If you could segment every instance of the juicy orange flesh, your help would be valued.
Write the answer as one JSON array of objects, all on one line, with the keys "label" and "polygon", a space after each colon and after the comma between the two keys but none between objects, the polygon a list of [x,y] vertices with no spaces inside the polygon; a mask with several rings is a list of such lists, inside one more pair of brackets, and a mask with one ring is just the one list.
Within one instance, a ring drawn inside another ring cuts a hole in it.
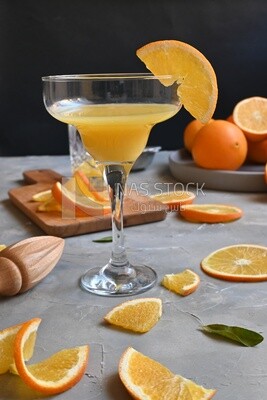
[{"label": "juicy orange flesh", "polygon": [[162,282],[163,286],[170,290],[174,291],[178,293],[183,293],[186,288],[187,290],[187,287],[197,283],[196,277],[189,271],[187,271],[187,270],[177,274],[171,274],[165,275]]},{"label": "juicy orange flesh", "polygon": [[16,335],[15,333],[12,335],[10,335],[4,339],[4,343],[1,344],[0,349],[0,355],[1,359],[0,368],[0,374],[4,373],[8,370],[9,366],[13,361],[13,350],[14,340]]},{"label": "juicy orange flesh", "polygon": [[[4,373],[8,371],[9,367],[14,361],[13,355],[14,351],[14,343],[16,335],[19,329],[19,325],[18,328],[13,330],[14,333],[8,335],[3,339],[1,344],[0,345],[0,374]],[[25,360],[29,360],[32,356],[34,348],[36,337],[36,333],[32,333],[29,337],[25,343],[25,345],[23,351],[23,355]]]},{"label": "juicy orange flesh", "polygon": [[37,208],[38,211],[45,211],[43,212],[52,211],[62,211],[62,209],[61,204],[60,204],[53,198],[49,200],[41,203]]},{"label": "juicy orange flesh", "polygon": [[123,308],[115,310],[113,314],[107,318],[107,321],[112,324],[134,331],[145,332],[151,329],[155,325],[158,320],[160,316],[160,305],[156,302],[148,302],[142,302],[132,305],[128,305]]},{"label": "juicy orange flesh", "polygon": [[65,349],[53,355],[47,359],[35,364],[27,366],[28,371],[38,380],[56,382],[60,380],[65,378],[71,368],[77,364],[79,357],[79,349],[73,349],[70,351],[69,349]]},{"label": "juicy orange flesh", "polygon": [[207,212],[211,214],[223,214],[228,215],[226,214],[236,213],[238,210],[236,208],[227,206],[213,206],[207,205],[195,206],[195,205],[192,207],[187,207],[188,210],[193,209],[191,210],[203,212]]},{"label": "juicy orange flesh", "polygon": [[246,130],[246,129],[254,131],[258,133],[267,132],[267,99],[262,99],[258,98],[250,101],[246,101],[238,106],[238,109],[234,116],[235,120],[242,129]]},{"label": "juicy orange flesh", "polygon": [[256,248],[247,247],[238,247],[230,248],[226,250],[219,251],[208,259],[204,264],[213,269],[213,270],[228,274],[245,275],[252,275],[267,274],[267,248],[266,250],[255,247]]},{"label": "juicy orange flesh", "polygon": [[132,384],[137,386],[142,390],[145,395],[149,396],[149,400],[160,400],[164,399],[173,400],[191,400],[195,399],[200,400],[208,399],[207,394],[213,392],[212,390],[204,389],[203,387],[199,386],[192,381],[186,379],[178,375],[174,375],[171,371],[161,364],[137,352],[135,352],[131,357],[129,361],[128,372]]},{"label": "juicy orange flesh", "polygon": [[145,63],[147,68],[155,75],[173,75],[173,82],[177,81],[179,83],[178,90],[178,94],[184,107],[197,119],[204,122],[208,122],[212,116],[216,105],[217,97],[217,86],[215,73],[209,63],[199,51],[186,44],[175,41],[163,41],[145,46],[137,51],[138,57]]},{"label": "juicy orange flesh", "polygon": [[36,339],[37,335],[36,331],[30,334],[24,345],[23,350],[24,359],[27,360],[28,360],[32,357],[34,349]]},{"label": "juicy orange flesh", "polygon": [[183,191],[178,191],[180,192],[169,192],[158,194],[151,196],[153,198],[164,203],[171,202],[178,202],[189,199],[193,197],[194,197],[192,193],[188,193]]}]

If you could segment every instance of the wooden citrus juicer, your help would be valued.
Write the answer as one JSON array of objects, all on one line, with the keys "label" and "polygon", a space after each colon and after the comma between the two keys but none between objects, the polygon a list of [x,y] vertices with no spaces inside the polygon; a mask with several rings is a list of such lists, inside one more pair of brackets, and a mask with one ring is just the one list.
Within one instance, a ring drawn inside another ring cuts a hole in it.
[{"label": "wooden citrus juicer", "polygon": [[40,282],[55,266],[61,257],[65,243],[63,239],[55,236],[36,236],[20,241],[5,248],[0,253],[0,295],[5,296],[11,296],[25,292]]}]

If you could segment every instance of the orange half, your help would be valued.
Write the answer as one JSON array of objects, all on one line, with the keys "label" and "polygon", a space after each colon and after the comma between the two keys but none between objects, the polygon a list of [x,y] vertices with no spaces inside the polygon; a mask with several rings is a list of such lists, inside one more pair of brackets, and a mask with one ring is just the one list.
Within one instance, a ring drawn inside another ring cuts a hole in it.
[{"label": "orange half", "polygon": [[259,97],[256,96],[242,100],[237,103],[233,111],[233,120],[236,125],[242,130],[247,138],[252,141],[260,141],[267,138],[267,98]]}]

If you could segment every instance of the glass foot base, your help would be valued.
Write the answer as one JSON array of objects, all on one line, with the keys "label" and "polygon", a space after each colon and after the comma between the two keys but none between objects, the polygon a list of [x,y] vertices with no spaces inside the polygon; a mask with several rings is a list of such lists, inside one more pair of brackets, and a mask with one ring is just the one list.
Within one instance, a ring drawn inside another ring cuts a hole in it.
[{"label": "glass foot base", "polygon": [[89,270],[81,277],[80,284],[83,289],[94,294],[105,296],[126,296],[133,295],[147,291],[154,286],[157,280],[157,275],[154,270],[147,266],[131,266],[123,269],[123,272],[115,272],[115,267],[111,271],[107,266],[103,268],[94,268]]}]

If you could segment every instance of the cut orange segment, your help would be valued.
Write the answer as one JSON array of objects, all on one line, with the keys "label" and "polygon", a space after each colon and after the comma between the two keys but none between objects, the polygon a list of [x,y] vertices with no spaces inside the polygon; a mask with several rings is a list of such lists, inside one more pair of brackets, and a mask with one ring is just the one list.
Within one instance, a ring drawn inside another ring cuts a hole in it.
[{"label": "cut orange segment", "polygon": [[172,400],[207,400],[212,398],[215,394],[217,390],[207,389],[202,386],[198,385],[193,381],[173,373],[166,367],[160,363],[142,354],[131,347],[129,347],[123,354],[119,363],[119,375],[122,382],[132,397],[139,400],[161,400],[165,399]]},{"label": "cut orange segment", "polygon": [[[6,373],[14,361],[14,345],[15,339],[17,334],[21,328],[26,322],[12,326],[0,331],[0,352],[1,356],[0,363],[0,374]],[[36,339],[36,334],[34,331],[33,334],[29,336],[25,342],[25,345],[22,353],[22,357],[27,361],[32,357]],[[35,319],[27,322],[27,324],[33,321],[40,321],[39,319]]]},{"label": "cut orange segment", "polygon": [[155,200],[159,201],[168,206],[168,209],[174,211],[179,211],[181,206],[182,205],[187,204],[191,204],[195,198],[195,194],[191,192],[181,191],[169,191],[171,192],[167,192],[159,194],[151,195],[150,197]]},{"label": "cut orange segment", "polygon": [[178,87],[178,92],[181,102],[189,113],[195,118],[206,124],[213,116],[216,106],[218,94],[217,81],[214,70],[210,63],[202,53],[188,44],[180,41],[172,40],[163,40],[150,43],[138,49],[136,53],[139,58],[144,62],[146,66],[155,76],[160,75],[170,75],[173,77],[167,82],[161,82],[167,86],[177,81]]},{"label": "cut orange segment", "polygon": [[241,244],[239,245],[234,245],[225,247],[215,251],[203,259],[201,263],[201,267],[205,272],[214,277],[225,280],[233,281],[248,282],[263,281],[267,280],[267,247],[257,245],[245,244]]},{"label": "cut orange segment", "polygon": [[200,283],[200,279],[198,275],[193,271],[189,269],[188,269],[176,274],[167,274],[163,277],[162,284],[164,287],[180,295],[185,296],[186,296],[194,292],[198,287]]},{"label": "cut orange segment", "polygon": [[52,199],[53,196],[52,195],[51,189],[43,191],[37,193],[32,196],[32,200],[38,202],[45,202]]},{"label": "cut orange segment", "polygon": [[247,138],[252,141],[260,141],[267,138],[267,98],[259,97],[252,97],[240,101],[236,105],[233,111],[233,120],[236,125],[243,131]]},{"label": "cut orange segment", "polygon": [[94,201],[90,199],[82,194],[78,193],[77,189],[74,191],[70,191],[67,187],[63,185],[59,182],[56,182],[52,187],[52,193],[57,202],[61,205],[62,211],[67,210],[67,212],[73,212],[77,216],[98,216],[106,214],[110,212],[110,206],[104,204],[100,202]]},{"label": "cut orange segment", "polygon": [[61,204],[54,199],[54,197],[52,197],[52,198],[46,201],[40,203],[37,208],[37,211],[42,212],[60,211],[61,213],[62,209]]},{"label": "cut orange segment", "polygon": [[83,194],[94,201],[102,202],[103,203],[108,205],[109,203],[109,196],[107,190],[100,192],[102,191],[97,191],[93,184],[91,184],[89,179],[87,177],[84,172],[80,170],[76,170],[74,173],[75,180],[76,178],[77,185]]},{"label": "cut orange segment", "polygon": [[214,223],[220,223],[233,221],[238,219],[242,217],[243,211],[239,208],[235,206],[228,205],[222,204],[200,204],[198,205],[185,205],[181,207],[180,212],[181,216],[185,219],[191,222]]},{"label": "cut orange segment", "polygon": [[16,335],[14,346],[14,356],[16,368],[18,373],[24,382],[26,384],[33,389],[41,392],[47,395],[60,393],[69,389],[80,381],[86,369],[89,353],[89,347],[86,345],[68,349],[64,349],[53,355],[47,359],[35,364],[26,366],[23,353],[26,343],[31,335],[35,334],[38,328],[40,322],[36,319],[24,324]]},{"label": "cut orange segment", "polygon": [[129,330],[136,332],[142,333],[147,332],[154,327],[160,318],[162,314],[162,301],[157,298],[142,298],[124,302],[121,304],[113,308],[104,318],[107,322],[113,325]]}]

